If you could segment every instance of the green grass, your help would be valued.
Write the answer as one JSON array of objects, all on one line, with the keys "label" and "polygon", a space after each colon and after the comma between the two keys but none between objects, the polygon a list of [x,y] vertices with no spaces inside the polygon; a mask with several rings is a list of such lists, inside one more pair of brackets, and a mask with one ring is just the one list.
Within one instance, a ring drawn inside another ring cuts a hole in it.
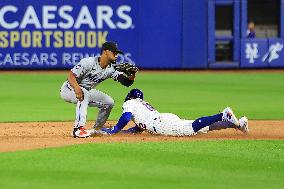
[{"label": "green grass", "polygon": [[1,153],[0,160],[0,187],[5,189],[14,188],[28,189],[33,188],[41,189],[86,188],[159,188],[163,189],[174,188],[212,188],[210,189],[241,188],[258,189],[263,188],[276,189],[283,188],[284,184],[283,180],[284,176],[284,141],[221,141],[198,141],[176,142],[142,143],[122,143],[94,144],[76,145],[70,147],[8,153]]},{"label": "green grass", "polygon": [[[159,188],[163,189],[172,188],[208,188],[212,189],[239,188],[246,188],[253,189],[266,188],[273,189],[284,188],[284,152],[284,140],[272,141],[247,141],[220,140],[212,141],[163,142],[155,143],[118,143],[74,145],[70,147],[45,149],[29,151],[0,153],[0,188],[30,188],[44,189],[55,188],[61,189],[68,188]],[[135,83],[131,88],[139,88],[144,91],[145,99],[161,112],[172,112],[184,118],[194,119],[200,116],[214,114],[230,105],[238,116],[246,115],[251,119],[284,119],[284,73],[220,73],[216,74],[184,73],[139,73]],[[59,89],[62,83],[66,78],[66,74],[22,74],[0,74],[0,122],[33,121],[62,121],[74,119],[75,105],[64,102],[59,95]],[[101,84],[98,89],[112,96],[116,102],[115,106],[109,119],[116,119],[120,116],[122,103],[129,89],[109,79]],[[94,120],[98,111],[94,108],[89,108],[88,119]]]},{"label": "green grass", "polygon": [[[145,99],[151,103],[155,108],[161,112],[171,112],[176,114],[183,118],[194,119],[201,116],[214,114],[221,110],[227,106],[231,106],[234,110],[238,117],[246,115],[251,119],[284,119],[284,74],[280,73],[220,73],[216,74],[184,73],[138,73],[135,84],[131,88],[139,88],[143,90],[145,94]],[[59,89],[61,85],[66,78],[67,74],[25,74],[24,72],[20,74],[1,74],[0,77],[0,122],[33,121],[59,121],[74,120],[75,105],[64,102],[59,95]],[[130,88],[125,87],[111,80],[107,80],[97,88],[113,97],[116,102],[116,104],[109,118],[115,120],[120,116],[123,100]],[[97,112],[96,108],[89,108],[88,119],[95,120]]]}]

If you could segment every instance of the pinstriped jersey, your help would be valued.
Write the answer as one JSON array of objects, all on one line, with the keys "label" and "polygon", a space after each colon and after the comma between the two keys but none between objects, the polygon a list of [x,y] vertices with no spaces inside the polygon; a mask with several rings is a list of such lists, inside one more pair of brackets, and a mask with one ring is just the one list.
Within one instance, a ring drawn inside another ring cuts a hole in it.
[{"label": "pinstriped jersey", "polygon": [[76,66],[74,66],[71,70],[76,76],[77,81],[79,85],[79,86],[83,87],[88,90],[95,88],[98,84],[107,79],[110,78],[114,79],[116,82],[118,74],[119,75],[123,73],[121,72],[116,71],[112,65],[110,65],[104,69],[99,65],[99,62],[97,57],[90,57],[82,59]]},{"label": "pinstriped jersey", "polygon": [[149,103],[138,98],[134,99],[133,99],[126,101],[123,105],[123,113],[126,112],[131,112],[132,114],[132,119],[140,128],[145,129],[150,131],[153,130],[153,125],[156,125],[156,123],[159,119],[160,115],[160,113],[152,107]]},{"label": "pinstriped jersey", "polygon": [[170,113],[160,113],[156,110],[148,103],[138,98],[137,99],[133,99],[126,101],[123,105],[123,113],[126,112],[131,112],[132,114],[132,119],[138,126],[139,127],[151,133],[164,135],[177,136],[189,136],[194,134],[194,129],[193,131],[192,124],[193,120],[188,120],[180,119],[177,115]]}]

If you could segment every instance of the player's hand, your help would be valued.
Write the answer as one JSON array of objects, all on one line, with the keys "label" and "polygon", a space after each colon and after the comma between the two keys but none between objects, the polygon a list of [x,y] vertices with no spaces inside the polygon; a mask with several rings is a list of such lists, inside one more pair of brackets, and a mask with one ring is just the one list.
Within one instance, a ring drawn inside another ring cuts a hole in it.
[{"label": "player's hand", "polygon": [[101,131],[106,133],[107,134],[113,134],[111,132],[111,128],[101,128]]},{"label": "player's hand", "polygon": [[77,87],[73,90],[75,90],[76,97],[79,101],[83,101],[84,97],[84,94],[81,88],[79,87]]},{"label": "player's hand", "polygon": [[109,135],[115,134],[120,131],[117,131],[115,127],[111,127],[113,128],[101,128],[101,131],[107,133]]},{"label": "player's hand", "polygon": [[132,127],[126,130],[121,130],[122,133],[127,133],[125,134],[133,133],[131,134],[142,133],[143,131],[143,129],[142,129],[136,125],[135,127]]}]

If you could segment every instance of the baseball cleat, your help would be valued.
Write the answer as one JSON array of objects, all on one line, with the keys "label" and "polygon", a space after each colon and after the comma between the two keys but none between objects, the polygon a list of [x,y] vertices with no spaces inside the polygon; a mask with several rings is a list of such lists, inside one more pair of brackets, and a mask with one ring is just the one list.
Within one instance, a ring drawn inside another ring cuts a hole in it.
[{"label": "baseball cleat", "polygon": [[249,131],[248,122],[248,118],[245,116],[244,116],[240,118],[239,121],[239,130],[240,130],[244,133],[248,133]]},{"label": "baseball cleat", "polygon": [[86,138],[90,136],[92,134],[86,130],[83,126],[82,126],[78,128],[74,128],[74,129],[72,133],[73,137],[76,138]]},{"label": "baseball cleat", "polygon": [[234,114],[231,108],[229,107],[225,108],[222,112],[223,116],[222,117],[222,121],[227,121],[232,123],[237,126],[239,126],[239,121]]}]

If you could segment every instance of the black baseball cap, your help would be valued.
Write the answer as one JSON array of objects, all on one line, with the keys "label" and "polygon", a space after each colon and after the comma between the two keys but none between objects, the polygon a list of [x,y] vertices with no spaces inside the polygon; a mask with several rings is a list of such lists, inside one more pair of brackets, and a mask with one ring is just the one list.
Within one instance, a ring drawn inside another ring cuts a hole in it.
[{"label": "black baseball cap", "polygon": [[119,50],[117,43],[110,41],[106,41],[108,42],[105,42],[102,46],[101,50],[103,51],[104,50],[108,50],[113,52],[117,52],[118,53],[123,54],[123,51]]}]

